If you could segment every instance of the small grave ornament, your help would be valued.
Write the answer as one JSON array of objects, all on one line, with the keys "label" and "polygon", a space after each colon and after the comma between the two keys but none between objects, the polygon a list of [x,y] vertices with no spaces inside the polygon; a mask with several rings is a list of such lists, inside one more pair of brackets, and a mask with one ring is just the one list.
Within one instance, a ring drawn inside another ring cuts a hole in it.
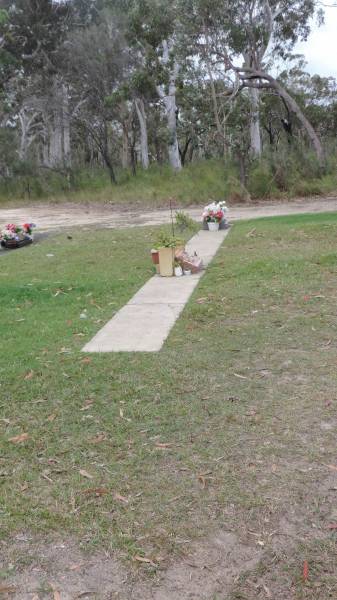
[{"label": "small grave ornament", "polygon": [[14,249],[19,248],[32,243],[33,241],[33,229],[36,227],[34,223],[25,223],[20,226],[12,223],[6,225],[0,232],[0,244],[2,248],[9,249]]}]

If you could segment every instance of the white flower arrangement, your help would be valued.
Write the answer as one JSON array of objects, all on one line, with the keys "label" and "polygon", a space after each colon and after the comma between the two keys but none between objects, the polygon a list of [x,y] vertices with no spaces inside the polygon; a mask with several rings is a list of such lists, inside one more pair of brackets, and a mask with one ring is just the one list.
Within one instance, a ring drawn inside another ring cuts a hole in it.
[{"label": "white flower arrangement", "polygon": [[228,212],[229,209],[228,208],[225,201],[221,201],[217,203],[217,204],[224,213]]},{"label": "white flower arrangement", "polygon": [[220,201],[218,202],[213,202],[206,206],[203,211],[203,220],[214,222],[215,221],[220,222],[224,217],[226,212],[228,212],[228,208],[225,201]]}]

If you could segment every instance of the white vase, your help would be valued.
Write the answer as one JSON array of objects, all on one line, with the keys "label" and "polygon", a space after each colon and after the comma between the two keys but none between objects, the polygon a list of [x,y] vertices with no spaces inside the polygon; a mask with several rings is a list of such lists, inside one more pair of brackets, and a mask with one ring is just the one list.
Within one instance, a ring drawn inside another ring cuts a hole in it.
[{"label": "white vase", "polygon": [[181,266],[176,266],[174,269],[174,274],[176,277],[180,277],[184,274],[183,273]]},{"label": "white vase", "polygon": [[209,231],[218,231],[219,229],[219,222],[208,222],[208,227]]}]

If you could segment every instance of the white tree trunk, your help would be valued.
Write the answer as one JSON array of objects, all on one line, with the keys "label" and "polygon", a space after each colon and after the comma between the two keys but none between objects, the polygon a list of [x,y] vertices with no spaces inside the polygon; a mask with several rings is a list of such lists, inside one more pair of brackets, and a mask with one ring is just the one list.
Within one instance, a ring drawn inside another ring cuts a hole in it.
[{"label": "white tree trunk", "polygon": [[26,117],[24,109],[20,111],[18,115],[20,124],[21,132],[20,141],[19,154],[19,158],[22,162],[26,159],[27,149],[27,121],[25,117]]},{"label": "white tree trunk", "polygon": [[67,87],[64,83],[62,86],[62,116],[63,150],[63,162],[66,167],[71,167],[71,149],[70,126],[70,121],[69,98],[69,92]]},{"label": "white tree trunk", "polygon": [[250,121],[250,148],[251,154],[253,158],[259,158],[262,153],[262,144],[261,139],[260,120],[259,97],[259,90],[255,88],[249,88],[249,94],[251,106]]},{"label": "white tree trunk", "polygon": [[29,148],[36,137],[36,127],[34,127],[34,122],[39,113],[36,112],[30,113],[23,107],[18,114],[18,118],[20,125],[21,133],[20,137],[19,154],[19,159],[22,161],[26,161]]},{"label": "white tree trunk", "polygon": [[57,107],[53,112],[53,118],[50,127],[49,152],[49,162],[51,167],[57,167],[61,165],[63,161],[63,155],[62,132],[62,116]]},{"label": "white tree trunk", "polygon": [[70,166],[71,160],[70,129],[69,94],[67,86],[57,77],[54,79],[52,105],[51,114],[49,120],[49,167]]},{"label": "white tree trunk", "polygon": [[[162,85],[157,87],[158,93],[164,103],[168,127],[169,136],[168,147],[169,161],[171,166],[175,171],[179,171],[182,167],[179,150],[177,135],[177,122],[176,115],[177,111],[176,100],[176,81],[179,70],[178,64],[175,61],[169,73],[169,78],[168,93],[166,94]],[[170,60],[168,40],[163,40],[163,64],[167,66]]]},{"label": "white tree trunk", "polygon": [[140,130],[140,134],[141,156],[142,166],[145,170],[149,168],[149,158],[148,143],[147,120],[145,110],[144,103],[142,99],[136,98],[135,103],[136,110],[139,122]]}]

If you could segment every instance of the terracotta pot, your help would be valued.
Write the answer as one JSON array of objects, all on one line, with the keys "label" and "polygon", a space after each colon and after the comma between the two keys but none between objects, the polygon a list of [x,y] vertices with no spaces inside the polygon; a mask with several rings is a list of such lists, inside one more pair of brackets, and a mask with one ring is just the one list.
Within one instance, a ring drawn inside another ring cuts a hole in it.
[{"label": "terracotta pot", "polygon": [[153,264],[158,265],[159,263],[159,254],[158,250],[152,249],[151,251],[151,255]]}]

